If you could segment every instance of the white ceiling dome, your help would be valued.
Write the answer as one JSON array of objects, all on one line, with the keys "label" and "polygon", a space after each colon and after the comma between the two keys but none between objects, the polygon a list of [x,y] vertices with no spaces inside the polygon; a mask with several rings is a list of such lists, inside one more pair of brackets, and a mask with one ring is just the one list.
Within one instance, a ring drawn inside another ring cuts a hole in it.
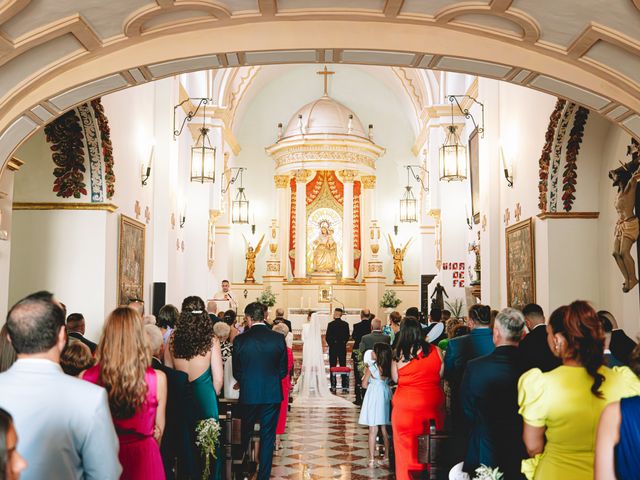
[{"label": "white ceiling dome", "polygon": [[283,137],[284,138],[302,135],[320,135],[324,134],[351,135],[368,138],[361,122],[353,111],[333,99],[326,94],[320,98],[300,108],[290,119]]}]

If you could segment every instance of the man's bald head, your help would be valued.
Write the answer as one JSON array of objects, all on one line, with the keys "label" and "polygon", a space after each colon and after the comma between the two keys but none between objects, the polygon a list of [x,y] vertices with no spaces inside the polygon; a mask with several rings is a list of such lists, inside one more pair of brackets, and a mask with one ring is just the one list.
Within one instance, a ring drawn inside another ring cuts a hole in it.
[{"label": "man's bald head", "polygon": [[7,317],[7,327],[12,345],[18,354],[34,354],[47,352],[57,344],[61,330],[65,325],[65,318],[64,313],[59,303],[50,292],[42,291],[28,296],[21,300],[12,307]]}]

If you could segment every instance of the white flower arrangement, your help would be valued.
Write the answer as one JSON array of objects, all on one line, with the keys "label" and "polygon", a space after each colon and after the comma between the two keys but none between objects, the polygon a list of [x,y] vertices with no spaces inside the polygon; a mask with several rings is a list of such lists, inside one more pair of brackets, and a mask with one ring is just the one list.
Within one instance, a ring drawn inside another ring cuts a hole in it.
[{"label": "white flower arrangement", "polygon": [[219,443],[219,439],[221,432],[221,427],[219,422],[213,418],[208,418],[198,422],[196,429],[196,446],[199,447],[201,453],[204,458],[205,464],[202,475],[202,479],[205,480],[209,478],[210,474],[210,470],[211,456],[215,460],[217,459],[216,450]]},{"label": "white flower arrangement", "polygon": [[402,302],[397,296],[395,290],[385,290],[379,304],[383,308],[395,308]]},{"label": "white flower arrangement", "polygon": [[260,295],[256,300],[260,303],[270,308],[276,305],[276,295],[271,289],[271,287],[267,287],[264,291],[262,291]]}]

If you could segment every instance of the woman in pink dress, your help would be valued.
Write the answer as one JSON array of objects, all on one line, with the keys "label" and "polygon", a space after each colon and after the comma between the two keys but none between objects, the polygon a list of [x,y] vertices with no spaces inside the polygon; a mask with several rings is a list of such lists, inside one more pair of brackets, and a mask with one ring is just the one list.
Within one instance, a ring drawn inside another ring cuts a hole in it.
[{"label": "woman in pink dress", "polygon": [[290,374],[294,361],[292,349],[292,337],[286,324],[281,323],[274,325],[273,330],[282,334],[285,336],[287,345],[287,354],[288,360],[287,375],[281,380],[283,397],[280,410],[276,431],[276,450],[280,450],[282,448],[280,436],[285,432],[288,407],[290,388],[291,390],[291,381]]},{"label": "woman in pink dress", "polygon": [[167,382],[165,374],[149,367],[151,356],[147,346],[141,317],[132,309],[126,307],[115,309],[107,319],[96,354],[97,364],[83,373],[82,378],[105,388],[107,392],[112,416],[120,444],[119,459],[123,469],[121,480],[165,480],[165,474],[159,446],[165,424],[165,411],[167,392]]}]

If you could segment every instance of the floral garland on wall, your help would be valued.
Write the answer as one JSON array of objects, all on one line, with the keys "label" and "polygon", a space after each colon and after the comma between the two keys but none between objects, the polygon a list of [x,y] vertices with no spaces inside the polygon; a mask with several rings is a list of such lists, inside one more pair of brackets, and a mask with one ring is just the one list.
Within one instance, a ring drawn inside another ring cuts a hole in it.
[{"label": "floral garland on wall", "polygon": [[551,171],[548,182],[549,198],[549,211],[553,212],[557,211],[558,189],[559,172],[562,159],[562,152],[567,131],[576,107],[576,103],[570,102],[564,108],[560,122],[556,130],[554,146],[553,147],[553,157],[551,163]]},{"label": "floral garland on wall", "polygon": [[[89,158],[91,190],[91,202],[103,201],[102,191],[106,191],[106,198],[111,199],[115,192],[115,182],[113,148],[110,138],[110,128],[100,99],[95,99],[69,111],[44,127],[46,138],[52,151],[52,159],[55,165],[53,191],[58,197],[79,199],[88,195],[85,179],[86,167],[85,160]],[[104,182],[102,174],[104,170]]]},{"label": "floral garland on wall", "polygon": [[100,133],[103,159],[104,166],[106,194],[107,199],[112,199],[115,193],[115,179],[113,149],[110,137],[110,129],[107,118],[104,112],[104,108],[100,98],[91,101]]},{"label": "floral garland on wall", "polygon": [[572,210],[573,204],[575,199],[577,172],[577,158],[581,145],[584,134],[585,127],[589,114],[589,110],[583,107],[579,107],[575,115],[574,123],[570,133],[566,151],[566,163],[563,175],[563,193],[562,197],[564,210],[568,212]]},{"label": "floral garland on wall", "polygon": [[567,101],[559,98],[551,115],[545,138],[545,142],[539,162],[539,207],[542,212],[547,211],[547,198],[549,171],[551,156],[551,152],[554,138],[554,134],[562,112]]},{"label": "floral garland on wall", "polygon": [[79,199],[83,195],[87,195],[86,185],[84,181],[84,174],[86,170],[84,163],[84,136],[77,111],[74,109],[64,114],[54,121],[45,126],[45,133],[47,142],[51,143],[52,159],[56,166],[53,171],[54,179],[53,191],[58,196],[64,198],[72,197]]}]

